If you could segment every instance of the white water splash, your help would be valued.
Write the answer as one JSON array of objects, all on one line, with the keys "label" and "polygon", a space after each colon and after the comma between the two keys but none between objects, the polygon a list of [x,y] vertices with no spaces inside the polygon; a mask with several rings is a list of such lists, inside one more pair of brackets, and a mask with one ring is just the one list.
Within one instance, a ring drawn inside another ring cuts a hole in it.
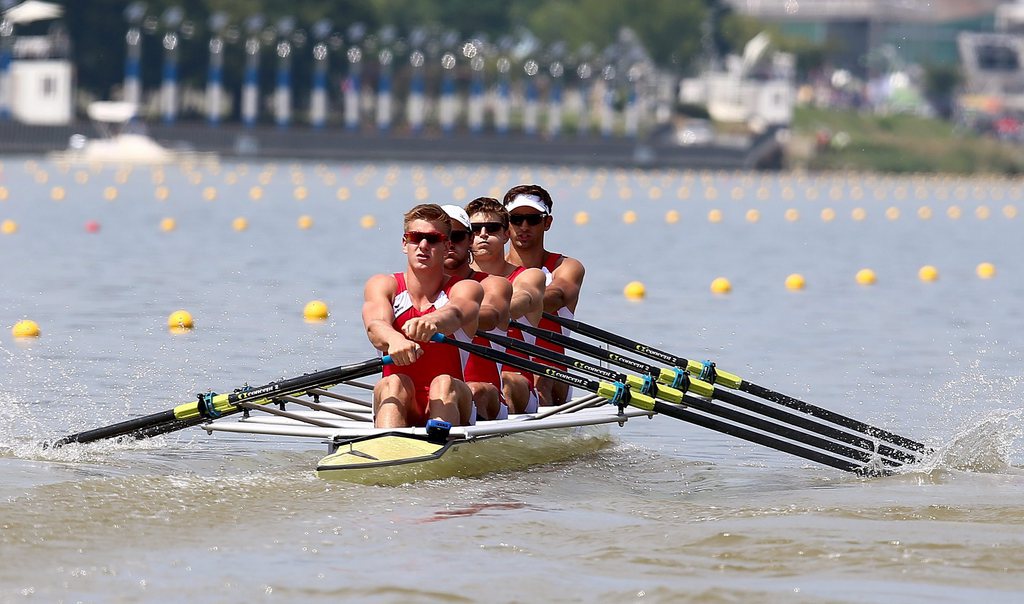
[{"label": "white water splash", "polygon": [[913,469],[927,472],[950,469],[986,473],[1018,473],[1018,468],[1014,466],[1011,460],[1020,450],[1017,440],[1024,434],[1024,411],[1000,409],[992,411],[971,420],[955,433],[948,442],[939,447],[920,464],[914,465]]}]

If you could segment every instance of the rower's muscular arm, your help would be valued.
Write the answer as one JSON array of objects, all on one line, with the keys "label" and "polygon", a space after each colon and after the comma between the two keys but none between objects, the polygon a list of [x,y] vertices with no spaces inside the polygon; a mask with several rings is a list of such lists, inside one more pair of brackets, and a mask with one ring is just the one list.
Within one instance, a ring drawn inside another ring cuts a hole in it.
[{"label": "rower's muscular arm", "polygon": [[575,312],[585,272],[583,265],[577,260],[565,256],[562,261],[552,273],[552,280],[544,290],[544,311],[552,313],[557,312],[558,309],[564,306]]},{"label": "rower's muscular arm", "polygon": [[508,328],[510,301],[513,295],[513,286],[506,278],[490,275],[480,282],[483,292],[483,299],[479,309],[478,330],[488,331],[497,327]]},{"label": "rower's muscular arm", "polygon": [[439,332],[450,336],[461,327],[468,335],[476,332],[481,303],[483,299],[483,290],[480,284],[473,280],[467,279],[454,284],[448,294],[449,301],[443,307],[420,317],[411,319],[404,324],[403,331],[407,338],[418,341],[426,341]]},{"label": "rower's muscular arm", "polygon": [[364,287],[364,301],[362,316],[368,339],[376,349],[391,356],[395,364],[401,366],[413,363],[423,353],[419,344],[405,337],[405,335],[393,327],[394,318],[393,302],[397,287],[394,277],[390,275],[379,274],[369,279]]},{"label": "rower's muscular arm", "polygon": [[543,307],[545,291],[545,276],[542,270],[535,268],[530,268],[521,272],[515,279],[513,285],[513,291],[509,313],[512,319],[519,319],[524,317],[533,325],[539,324]]}]

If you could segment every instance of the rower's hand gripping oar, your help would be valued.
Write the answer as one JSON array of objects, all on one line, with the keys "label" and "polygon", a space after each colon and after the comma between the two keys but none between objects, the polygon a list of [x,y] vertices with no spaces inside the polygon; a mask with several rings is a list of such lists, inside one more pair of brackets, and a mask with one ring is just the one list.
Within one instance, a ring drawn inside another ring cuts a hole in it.
[{"label": "rower's hand gripping oar", "polygon": [[65,436],[49,444],[54,448],[72,443],[85,443],[132,434],[145,437],[177,430],[241,411],[240,403],[245,402],[259,405],[271,403],[277,397],[298,394],[311,389],[326,387],[349,380],[368,376],[380,371],[382,366],[391,362],[390,357],[386,355],[381,358],[370,359],[360,363],[335,367],[293,378],[276,381],[257,388],[244,387],[225,394],[204,393],[199,395],[196,401],[179,405],[171,409],[103,427]]},{"label": "rower's hand gripping oar", "polygon": [[[886,457],[863,439],[850,444],[859,444],[861,448],[854,447],[807,432],[770,422],[765,419],[686,394],[686,386],[681,390],[654,381],[652,375],[638,376],[621,373],[544,348],[505,336],[483,332],[477,334],[500,345],[607,379],[623,382],[632,389],[671,403],[681,404],[724,419],[800,443],[779,448],[778,440],[756,432],[757,438],[750,438],[748,434],[729,432],[729,424],[694,414],[704,420],[700,425],[820,463],[850,471],[849,460],[837,459],[833,455],[850,458],[862,463],[852,471],[864,474],[886,473],[884,466],[902,466],[903,460]],[[834,439],[837,429],[809,422],[814,425],[796,424],[801,427]],[[603,355],[590,355],[608,361],[606,354],[615,354],[580,342],[570,341],[583,347],[592,348]],[[799,446],[806,445],[828,452],[824,453]],[[842,432],[838,440],[843,441],[842,435],[853,436]]]},{"label": "rower's hand gripping oar", "polygon": [[432,341],[447,343],[486,359],[521,369],[593,392],[622,408],[628,405],[685,421],[785,452],[845,471],[863,474],[880,473],[877,469],[852,460],[839,457],[707,416],[690,410],[683,406],[654,400],[651,396],[631,390],[625,383],[599,381],[583,378],[553,367],[496,350],[492,348],[453,339],[438,333]]},{"label": "rower's hand gripping oar", "polygon": [[629,339],[586,323],[544,312],[544,317],[567,328],[610,345],[632,351],[648,358],[674,366],[706,381],[742,391],[801,412],[869,435],[915,452],[927,454],[931,450],[921,443],[906,437],[843,415],[752,383],[736,375],[717,368],[714,363],[689,360]]}]

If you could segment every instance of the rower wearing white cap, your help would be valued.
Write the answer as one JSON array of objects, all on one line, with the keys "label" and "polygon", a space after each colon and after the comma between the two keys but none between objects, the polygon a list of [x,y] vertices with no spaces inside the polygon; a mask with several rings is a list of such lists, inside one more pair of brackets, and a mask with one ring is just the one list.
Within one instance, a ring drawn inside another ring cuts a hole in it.
[{"label": "rower wearing white cap", "polygon": [[[585,272],[584,266],[577,260],[564,255],[547,251],[544,246],[545,233],[551,228],[553,203],[549,193],[544,188],[534,184],[526,184],[513,187],[504,196],[503,203],[510,216],[511,244],[507,258],[509,262],[522,266],[542,269],[547,275],[547,283],[544,292],[544,311],[566,317],[572,317],[576,309]],[[537,391],[542,405],[557,405],[566,402],[571,396],[570,388],[565,384],[538,376],[536,383]],[[551,321],[541,320],[540,328],[566,333],[565,329]],[[539,345],[563,353],[562,347],[543,340],[537,340]]]},{"label": "rower wearing white cap", "polygon": [[[479,308],[478,329],[484,331],[507,327],[509,316],[509,306],[512,295],[512,286],[506,279],[475,270],[470,266],[471,258],[470,250],[473,239],[468,213],[460,207],[455,205],[441,205],[451,219],[452,229],[449,236],[450,246],[444,261],[444,272],[456,280],[471,279],[480,283],[483,290],[483,300]],[[504,419],[509,413],[503,397],[500,369],[495,363],[474,355],[470,355],[464,368],[464,380],[472,392],[478,418],[484,420]],[[489,346],[491,342],[475,334],[472,342],[484,346]]]}]

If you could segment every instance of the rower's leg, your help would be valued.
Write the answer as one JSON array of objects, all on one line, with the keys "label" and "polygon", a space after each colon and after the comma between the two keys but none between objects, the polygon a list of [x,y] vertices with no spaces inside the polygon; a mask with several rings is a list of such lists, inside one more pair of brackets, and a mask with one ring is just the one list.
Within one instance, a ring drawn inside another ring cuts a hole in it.
[{"label": "rower's leg", "polygon": [[409,421],[411,406],[415,404],[415,389],[411,378],[401,373],[384,377],[375,385],[373,394],[374,426],[380,428],[388,428],[407,427],[411,425]]},{"label": "rower's leg", "polygon": [[521,374],[510,372],[502,372],[502,378],[503,392],[508,405],[510,414],[520,414],[525,412],[530,400],[530,384],[528,379]]},{"label": "rower's leg", "polygon": [[563,383],[555,381],[551,379],[538,376],[536,380],[536,390],[542,406],[555,406],[563,404],[567,401],[569,386]]},{"label": "rower's leg", "polygon": [[464,381],[445,375],[439,375],[431,381],[429,392],[428,417],[449,422],[453,425],[463,425],[468,424],[472,413],[472,393]]},{"label": "rower's leg", "polygon": [[470,388],[472,400],[476,405],[480,419],[489,420],[495,419],[500,409],[500,402],[499,393],[496,387],[492,384],[488,382],[466,382],[467,386]]}]

